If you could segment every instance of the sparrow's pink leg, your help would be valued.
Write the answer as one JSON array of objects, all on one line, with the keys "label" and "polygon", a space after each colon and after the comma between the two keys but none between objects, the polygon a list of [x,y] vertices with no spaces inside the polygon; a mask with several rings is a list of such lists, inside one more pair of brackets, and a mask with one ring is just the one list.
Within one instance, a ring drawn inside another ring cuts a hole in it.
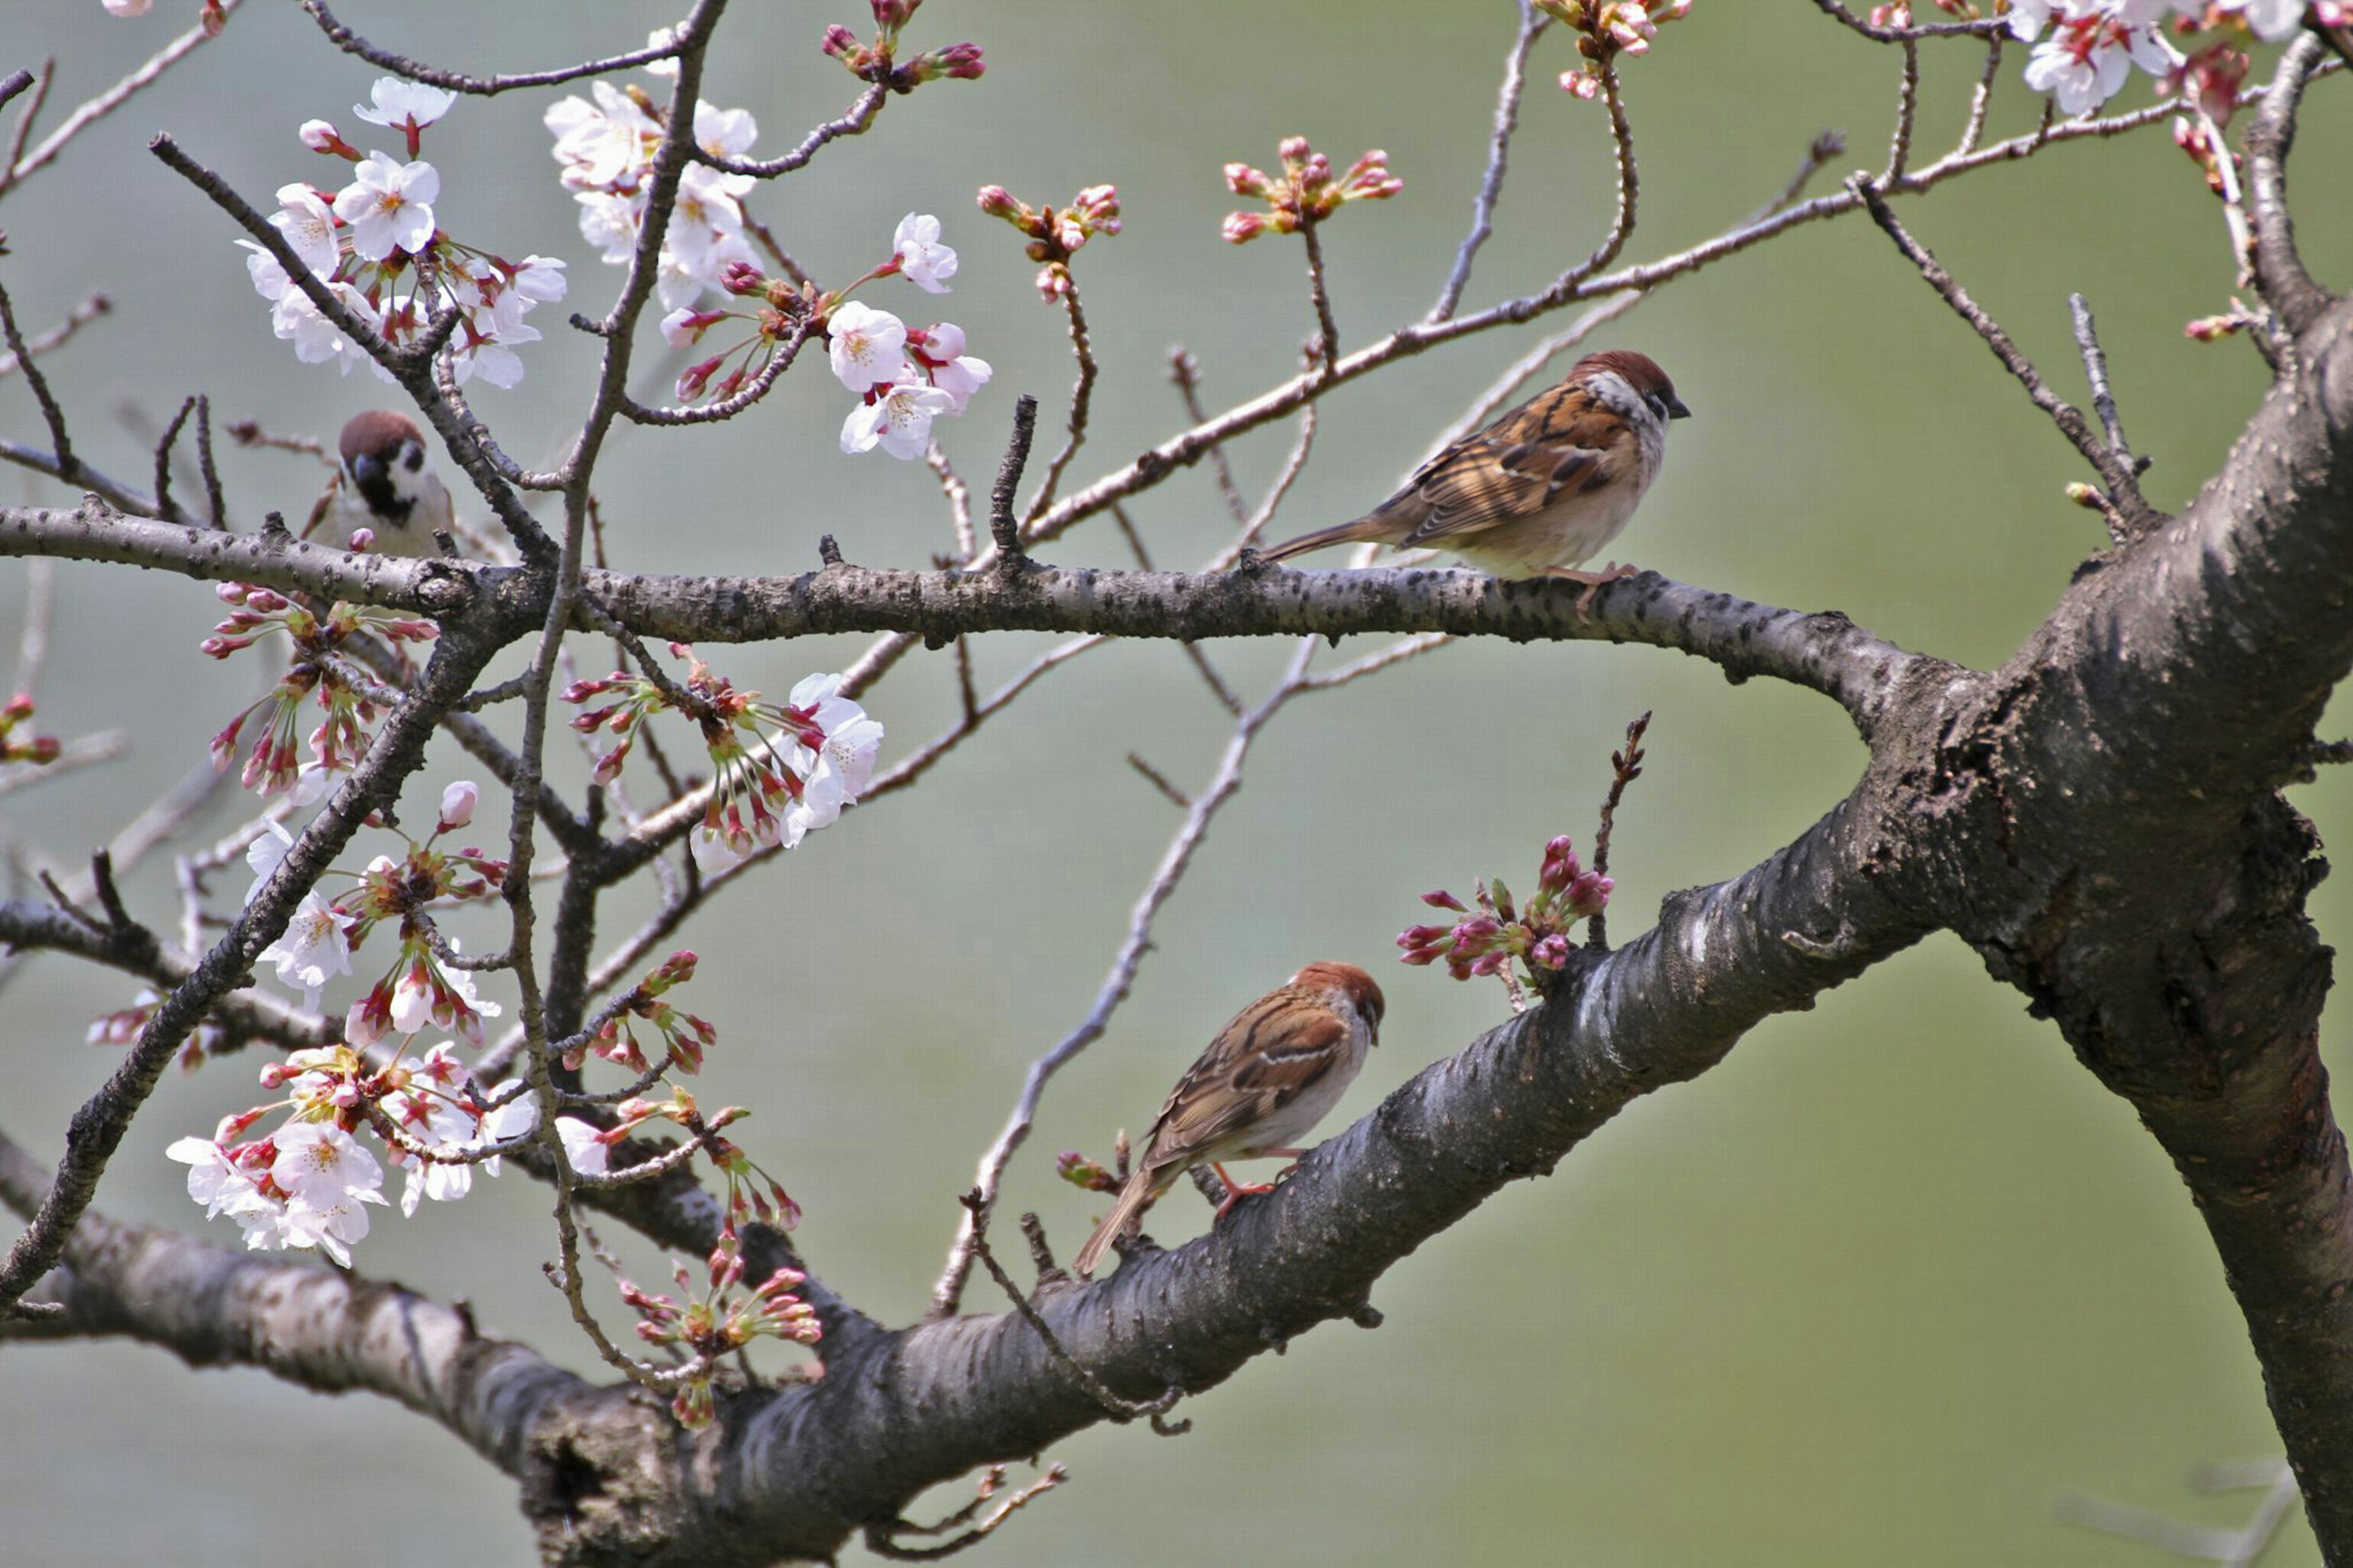
[{"label": "sparrow's pink leg", "polygon": [[1599,586],[1640,574],[1641,568],[1610,563],[1597,573],[1564,567],[1547,567],[1542,575],[1585,584],[1585,590],[1577,600],[1577,609],[1580,617],[1589,613],[1592,600]]},{"label": "sparrow's pink leg", "polygon": [[[1213,1215],[1213,1223],[1219,1220],[1245,1196],[1261,1194],[1273,1191],[1277,1184],[1293,1167],[1288,1166],[1277,1173],[1276,1181],[1264,1184],[1243,1184],[1236,1182],[1220,1163],[1212,1162],[1212,1167],[1227,1189],[1227,1195]],[[1261,1155],[1288,1158],[1296,1161],[1305,1151],[1295,1148],[1278,1148],[1261,1151]]]}]

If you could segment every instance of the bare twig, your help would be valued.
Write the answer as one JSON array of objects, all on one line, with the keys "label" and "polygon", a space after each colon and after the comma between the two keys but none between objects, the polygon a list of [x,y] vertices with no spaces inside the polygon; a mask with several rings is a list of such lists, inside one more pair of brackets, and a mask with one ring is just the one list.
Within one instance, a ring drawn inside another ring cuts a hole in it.
[{"label": "bare twig", "polygon": [[[150,59],[102,92],[80,104],[29,153],[13,160],[0,174],[0,192],[9,189],[58,156],[81,132],[122,105],[212,37],[201,24],[178,36]],[[222,0],[223,14],[234,12],[243,0]]]},{"label": "bare twig", "polygon": [[955,471],[944,451],[935,440],[926,446],[925,461],[938,478],[948,503],[956,547],[961,558],[969,558],[976,548],[971,508],[969,488]]},{"label": "bare twig", "polygon": [[336,19],[322,0],[303,0],[303,7],[317,22],[329,40],[341,49],[396,75],[453,91],[487,96],[522,88],[553,86],[590,77],[610,74],[676,56],[677,43],[648,47],[621,54],[544,71],[495,74],[485,78],[434,68],[389,50],[377,47]]},{"label": "bare twig", "polygon": [[[1631,782],[1641,775],[1644,754],[1640,744],[1653,714],[1647,710],[1628,725],[1624,750],[1611,753],[1613,777],[1601,807],[1594,842],[1593,871],[1598,875],[1607,875],[1615,813]],[[1606,910],[1589,917],[1588,947],[1597,951],[1607,951]]]},{"label": "bare twig", "polygon": [[4,287],[0,287],[0,334],[4,334],[6,345],[36,398],[50,435],[58,479],[70,481],[79,474],[81,466],[72,451],[65,417],[44,375],[40,372],[16,320],[11,299]]},{"label": "bare twig", "polygon": [[1996,16],[1950,23],[1917,25],[1907,26],[1873,25],[1857,16],[1840,0],[1816,0],[1820,9],[1859,34],[1878,42],[1909,42],[1916,39],[1945,37],[1988,36],[2008,25],[2005,18]]},{"label": "bare twig", "polygon": [[199,395],[196,400],[196,441],[199,468],[206,490],[208,524],[213,529],[226,529],[227,522],[224,490],[216,465],[213,443],[208,395]]},{"label": "bare twig", "polygon": [[1958,144],[1958,151],[1964,153],[1976,150],[1981,140],[2002,58],[2003,35],[1997,31],[1988,38],[1986,62],[1972,90],[1967,121]]},{"label": "bare twig", "polygon": [[5,192],[6,172],[14,169],[23,155],[33,127],[54,80],[56,67],[55,58],[44,59],[36,80],[32,73],[19,68],[0,84],[0,107],[13,100],[29,87],[33,93],[22,110],[5,153],[0,155],[0,192]]},{"label": "bare twig", "polygon": [[1132,767],[1180,810],[1190,811],[1193,803],[1190,797],[1165,775],[1134,752],[1130,752],[1125,758]]},{"label": "bare twig", "polygon": [[[69,341],[83,326],[111,312],[112,305],[110,296],[101,292],[90,295],[72,308],[63,321],[25,341],[26,347],[33,356],[47,353]],[[0,356],[0,377],[17,371],[19,361],[15,353]]]},{"label": "bare twig", "polygon": [[1506,171],[1507,153],[1525,89],[1526,60],[1535,39],[1548,26],[1550,18],[1535,8],[1530,0],[1518,0],[1519,22],[1514,42],[1506,56],[1491,132],[1488,163],[1474,201],[1471,227],[1459,246],[1455,261],[1426,320],[1440,322],[1451,317],[1469,281],[1477,253],[1492,233],[1493,214]]},{"label": "bare twig", "polygon": [[[1067,1469],[1058,1464],[1049,1467],[1040,1479],[1009,1495],[1003,1503],[962,1535],[935,1547],[913,1548],[898,1544],[895,1536],[935,1533],[972,1517],[972,1509],[961,1510],[941,1525],[927,1527],[912,1525],[902,1521],[868,1525],[864,1532],[864,1545],[876,1555],[892,1561],[925,1562],[941,1560],[983,1542],[1018,1510],[1067,1479]],[[1002,1467],[992,1468],[975,1507],[994,1496],[995,1484],[1002,1481]]]},{"label": "bare twig", "polygon": [[[1208,423],[1208,416],[1199,396],[1199,370],[1198,359],[1180,344],[1171,349],[1171,382],[1176,385],[1188,417],[1198,426]],[[1230,458],[1221,440],[1208,445],[1207,451],[1218,489],[1238,525],[1247,521],[1248,508],[1235,482]]]},{"label": "bare twig", "polygon": [[[1173,1383],[1152,1400],[1134,1401],[1119,1395],[1071,1356],[1021,1289],[995,1257],[987,1241],[987,1205],[979,1188],[967,1191],[960,1200],[973,1223],[974,1250],[982,1264],[1025,1321],[1038,1333],[1053,1359],[1069,1372],[1074,1381],[1120,1424],[1141,1417],[1163,1415],[1176,1405],[1184,1391]],[[1034,1216],[1025,1216],[1025,1223],[1034,1224]]]},{"label": "bare twig", "polygon": [[694,154],[696,160],[726,172],[766,179],[788,173],[806,165],[820,148],[838,138],[862,133],[872,122],[888,94],[887,84],[878,83],[870,86],[842,116],[816,127],[794,150],[773,160],[735,159],[714,156],[698,148]]},{"label": "bare twig", "polygon": [[154,451],[154,491],[159,515],[177,521],[184,515],[170,494],[174,451],[179,435],[195,410],[197,397],[191,394],[186,397],[157,441]]},{"label": "bare twig", "polygon": [[1743,220],[1744,226],[1759,223],[1787,209],[1798,201],[1815,176],[1827,163],[1845,152],[1847,143],[1844,133],[1835,129],[1824,129],[1810,142],[1793,175],[1779,194]]},{"label": "bare twig", "polygon": [[1902,179],[1908,163],[1915,124],[1920,79],[1918,45],[1915,39],[1906,38],[1902,41],[1903,64],[1899,75],[1899,88],[1896,112],[1887,163],[1881,183],[1888,183]]},{"label": "bare twig", "polygon": [[2075,336],[2084,362],[2096,413],[2110,449],[2129,472],[2137,475],[2146,466],[2135,459],[2125,435],[2108,376],[2105,356],[2097,338],[2095,324],[2088,304],[2082,293],[2071,293],[2069,300]]},{"label": "bare twig", "polygon": [[[1860,174],[1851,177],[1847,187],[1861,197],[1874,220],[1947,304],[1969,325],[2025,389],[2033,405],[2043,411],[2105,482],[2110,500],[2121,510],[2138,500],[2137,488],[2129,466],[2104,445],[2079,410],[2052,393],[2034,367],[2006,332],[1903,226],[1869,177]],[[2141,518],[2127,513],[2126,525],[2139,526]],[[2139,503],[2139,511],[2146,514],[2146,502]]]},{"label": "bare twig", "polygon": [[1024,515],[1024,521],[1034,522],[1051,503],[1064,471],[1085,440],[1091,409],[1092,393],[1098,374],[1086,319],[1074,276],[1066,277],[1062,301],[1067,314],[1071,342],[1077,369],[1066,422],[1067,442],[1050,462],[1037,491]]},{"label": "bare twig", "polygon": [[1027,560],[1014,510],[1015,498],[1034,436],[1037,399],[1025,394],[1018,397],[1011,433],[991,496],[991,531],[999,567],[1012,570]]},{"label": "bare twig", "polygon": [[56,563],[47,557],[37,557],[27,563],[24,619],[19,637],[17,659],[9,692],[36,696],[47,658],[55,605]]},{"label": "bare twig", "polygon": [[1310,373],[1328,381],[1339,356],[1338,334],[1330,296],[1327,275],[1320,242],[1319,225],[1311,217],[1304,217],[1299,229],[1304,245],[1312,303],[1318,325],[1318,335],[1309,353]]}]

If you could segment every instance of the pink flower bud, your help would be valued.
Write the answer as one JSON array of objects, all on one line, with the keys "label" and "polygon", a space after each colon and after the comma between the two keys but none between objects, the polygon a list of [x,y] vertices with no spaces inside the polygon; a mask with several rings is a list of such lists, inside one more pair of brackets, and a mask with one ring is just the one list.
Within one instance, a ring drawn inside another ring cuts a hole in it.
[{"label": "pink flower bud", "polygon": [[877,25],[887,31],[895,31],[905,24],[920,6],[921,0],[869,0]]},{"label": "pink flower bud", "polygon": [[1227,242],[1240,245],[1257,237],[1268,225],[1264,215],[1238,211],[1228,215],[1221,226],[1221,236]]},{"label": "pink flower bud", "polygon": [[1311,144],[1306,137],[1294,135],[1283,139],[1279,144],[1279,153],[1287,164],[1301,162],[1308,158],[1312,152]]},{"label": "pink flower bud", "polygon": [[347,145],[332,121],[313,119],[303,122],[297,132],[303,146],[313,152],[323,154],[337,154],[346,150]]},{"label": "pink flower bud", "polygon": [[690,401],[701,395],[712,375],[716,374],[724,355],[713,357],[688,367],[679,377],[676,384],[676,394],[682,400]]},{"label": "pink flower bud", "polygon": [[822,51],[828,55],[844,59],[845,64],[853,64],[853,68],[863,60],[852,60],[851,56],[864,57],[865,51],[855,34],[846,26],[839,24],[828,25],[825,32]]},{"label": "pink flower bud", "polygon": [[1535,963],[1554,970],[1566,968],[1569,959],[1570,950],[1566,936],[1560,933],[1554,933],[1542,939],[1533,950],[1530,956]]},{"label": "pink flower bud", "polygon": [[1264,197],[1273,194],[1274,183],[1267,174],[1250,165],[1240,163],[1231,163],[1224,166],[1224,177],[1229,191],[1236,195]]},{"label": "pink flower bud", "polygon": [[348,549],[353,553],[364,553],[372,548],[375,542],[374,530],[363,527],[353,531],[348,541]]},{"label": "pink flower bud", "polygon": [[12,724],[32,715],[36,707],[35,700],[27,693],[19,692],[12,696],[4,706],[0,706],[0,723]]},{"label": "pink flower bud", "polygon": [[459,781],[447,787],[442,797],[439,811],[439,830],[446,831],[465,826],[471,822],[479,798],[479,786],[471,781]]},{"label": "pink flower bud", "polygon": [[1421,900],[1430,907],[1452,910],[1458,912],[1467,912],[1467,908],[1455,895],[1440,889],[1421,895]]},{"label": "pink flower bud", "polygon": [[989,216],[1010,220],[1024,217],[1026,210],[1006,188],[1000,185],[990,184],[980,187],[976,196],[977,205],[982,212]]}]

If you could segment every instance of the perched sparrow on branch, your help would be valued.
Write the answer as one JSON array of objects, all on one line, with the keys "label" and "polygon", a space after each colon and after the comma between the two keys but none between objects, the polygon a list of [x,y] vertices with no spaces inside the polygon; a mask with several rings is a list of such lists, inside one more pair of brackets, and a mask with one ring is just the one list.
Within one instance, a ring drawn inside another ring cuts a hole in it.
[{"label": "perched sparrow on branch", "polygon": [[1262,552],[1270,563],[1344,542],[1381,542],[1401,549],[1429,547],[1447,550],[1482,570],[1504,577],[1555,576],[1594,586],[1630,574],[1630,568],[1588,573],[1573,569],[1600,552],[1626,525],[1662,466],[1667,422],[1690,416],[1662,369],[1640,352],[1615,350],[1588,355],[1577,363],[1559,384],[1437,454],[1393,497],[1359,520],[1309,533]]},{"label": "perched sparrow on branch", "polygon": [[364,527],[374,533],[373,553],[425,558],[439,554],[435,532],[455,531],[451,496],[432,468],[424,435],[412,419],[396,411],[380,409],[356,415],[344,426],[340,437],[340,462],[335,478],[315,506],[302,531],[306,539],[324,529],[321,542],[344,549],[354,531]]},{"label": "perched sparrow on branch", "polygon": [[1089,1276],[1112,1239],[1190,1167],[1209,1163],[1229,1189],[1219,1217],[1243,1195],[1271,1191],[1271,1184],[1237,1184],[1222,1169],[1223,1161],[1270,1156],[1297,1158],[1305,1151],[1293,1145],[1326,1115],[1358,1073],[1386,1009],[1382,992],[1366,971],[1348,963],[1318,962],[1301,969],[1285,985],[1255,1001],[1230,1021],[1176,1086],[1153,1123],[1133,1172],[1111,1211],[1077,1254],[1073,1266],[1080,1277]]}]

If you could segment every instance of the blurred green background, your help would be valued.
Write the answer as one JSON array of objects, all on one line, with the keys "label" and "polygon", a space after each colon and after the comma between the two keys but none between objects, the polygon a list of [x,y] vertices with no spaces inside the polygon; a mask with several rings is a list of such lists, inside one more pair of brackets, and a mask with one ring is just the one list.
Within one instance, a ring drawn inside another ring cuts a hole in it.
[{"label": "blurred green background", "polygon": [[[1188,1405],[1190,1436],[1102,1426],[1044,1456],[1073,1479],[981,1554],[1000,1563],[2123,1563],[2158,1559],[2058,1521],[2054,1502],[2082,1493],[2220,1527],[2254,1500],[2192,1495],[2197,1462],[2275,1447],[2240,1321],[2172,1171],[2120,1103],[1955,940],[1935,941],[1774,1023],[1704,1079],[1636,1105],[1549,1180],[1516,1187],[1394,1269],[1375,1292],[1386,1326],[1329,1326]],[[906,211],[937,212],[964,265],[941,312],[997,368],[964,421],[942,426],[976,485],[992,471],[1017,391],[1056,417],[1071,377],[1063,325],[971,192],[1000,182],[1032,203],[1115,181],[1127,231],[1078,259],[1103,374],[1079,484],[1178,426],[1171,342],[1199,353],[1215,408],[1285,374],[1312,328],[1297,248],[1218,239],[1229,160],[1267,163],[1292,132],[1344,163],[1384,146],[1407,184],[1326,231],[1337,316],[1349,347],[1428,307],[1466,222],[1513,24],[1508,0],[1197,0],[1175,6],[933,0],[910,32],[916,45],[983,44],[988,73],[892,101],[872,134],[829,149],[755,206],[820,279],[863,268]],[[896,1323],[922,1311],[955,1216],[1023,1068],[1083,1016],[1176,815],[1123,759],[1134,749],[1185,787],[1204,780],[1228,724],[1190,668],[1165,646],[1113,645],[1054,674],[919,791],[854,814],[730,896],[691,937],[723,1042],[697,1087],[804,1204],[813,1264],[861,1307]],[[1391,998],[1383,1046],[1332,1125],[1504,1015],[1494,988],[1387,963],[1394,932],[1419,916],[1415,894],[1531,875],[1546,836],[1588,837],[1609,751],[1630,717],[1656,710],[1649,772],[1620,816],[1618,931],[1645,925],[1661,894],[1736,874],[1803,828],[1852,784],[1862,752],[1832,705],[1770,681],[1734,689],[1710,666],[1604,645],[1455,647],[1386,678],[1300,702],[1261,741],[1109,1034],[1055,1083],[1007,1191],[1069,1254],[1101,1205],[1052,1179],[1065,1149],[1142,1129],[1176,1073],[1240,1003],[1314,957],[1379,972]],[[1910,647],[1983,666],[2001,660],[2050,609],[2098,520],[2062,499],[2085,475],[2048,424],[1880,237],[1859,218],[1802,231],[1673,285],[1595,344],[1655,355],[1696,413],[1621,553],[1672,575],[1771,603],[1840,610]],[[12,1556],[49,1564],[524,1562],[530,1543],[507,1481],[430,1424],[372,1400],[323,1401],[253,1372],[191,1373],[160,1352],[123,1345],[14,1349],[0,1361],[0,1505]],[[259,202],[290,179],[332,180],[293,132],[346,112],[375,77],[290,5],[250,5],[227,36],[9,196],[7,282],[28,331],[96,287],[117,310],[47,363],[85,455],[144,483],[141,419],[209,390],[217,418],[331,437],[343,417],[389,399],[364,374],[344,381],[271,340],[229,229],[141,149],[159,128]],[[2064,296],[2089,295],[2152,500],[2183,503],[2221,458],[2264,384],[2245,345],[2186,341],[2183,321],[2221,310],[2232,289],[2217,205],[2162,129],[1990,170],[1902,208],[2063,392],[2082,400]],[[677,434],[622,430],[600,471],[615,563],[629,569],[778,573],[834,532],[853,561],[915,566],[948,546],[937,487],[922,467],[835,446],[848,400],[815,363],[730,425]],[[1799,0],[1721,0],[1665,33],[1625,74],[1644,177],[1629,261],[1680,249],[1776,193],[1825,127],[1853,151],[1831,165],[1878,166],[1895,96],[1892,60]],[[218,611],[211,592],[163,575],[67,566],[42,728],[124,727],[129,760],[9,798],[4,829],[20,851],[77,866],[248,698],[248,672],[194,647]],[[470,1300],[489,1330],[600,1376],[538,1269],[553,1252],[544,1194],[512,1174],[464,1207],[379,1222],[366,1271]],[[573,262],[574,305],[598,310],[617,278],[577,239],[533,92],[464,102],[428,135],[443,224],[463,238]],[[1276,534],[1353,516],[1503,367],[1563,317],[1429,353],[1324,403],[1315,457]],[[1541,287],[1606,225],[1611,201],[1604,120],[1553,81],[1566,40],[1540,46],[1495,234],[1465,308]],[[343,20],[393,47],[482,69],[546,65],[633,46],[676,5],[348,4]],[[112,1065],[82,1030],[129,987],[45,960],[7,992],[8,1131],[52,1159],[64,1119]],[[772,153],[851,96],[818,35],[855,3],[737,6],[706,95],[760,122]],[[47,119],[132,68],[194,17],[190,0],[159,0],[154,16],[120,22],[86,0],[0,9],[0,68],[58,61]],[[165,1081],[103,1189],[102,1207],[195,1231],[203,1227],[160,1152],[253,1096],[250,1057]],[[516,391],[478,388],[476,407],[526,461],[553,458],[583,399],[591,346],[553,308]],[[2292,182],[2315,269],[2353,280],[2353,208],[2321,198],[2353,125],[2340,81],[2316,90]],[[870,696],[887,762],[940,731],[955,715],[946,655],[918,655]],[[1205,559],[1227,536],[1206,472],[1179,474],[1132,510],[1164,564]],[[316,473],[301,458],[229,453],[239,526],[301,514]],[[865,640],[703,650],[742,685],[842,667]],[[1920,145],[1931,156],[1957,134],[1975,47],[1929,48]],[[2353,832],[2353,783],[2341,775],[2296,793],[2326,837]],[[1264,689],[1288,646],[1215,647],[1210,655],[1247,694]],[[977,651],[983,689],[1020,668],[1043,639],[1008,636]],[[1105,522],[1060,541],[1052,558],[1116,563],[1125,548]],[[1238,445],[1247,487],[1279,468],[1291,432]],[[2037,107],[2004,65],[1997,134],[2031,127]],[[0,648],[14,646],[24,568],[0,562]],[[0,388],[0,431],[38,442],[22,382]],[[2325,934],[2353,919],[2341,881],[2315,902]],[[417,780],[418,799],[470,772],[452,750]],[[2314,1561],[2300,1518],[2264,1560]],[[170,919],[154,868],[134,884],[140,911]],[[1166,1241],[1207,1212],[1188,1196],[1153,1227]],[[11,500],[57,502],[58,488],[0,475]],[[874,300],[923,321],[928,302],[892,283]]]}]

